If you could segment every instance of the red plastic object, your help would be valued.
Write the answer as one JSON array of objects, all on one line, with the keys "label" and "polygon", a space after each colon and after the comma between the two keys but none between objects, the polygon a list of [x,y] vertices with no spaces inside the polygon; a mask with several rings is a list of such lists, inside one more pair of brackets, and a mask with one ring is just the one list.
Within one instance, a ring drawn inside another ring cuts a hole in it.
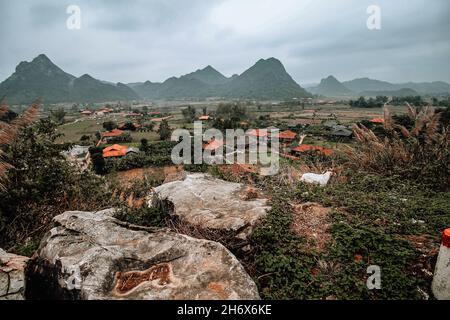
[{"label": "red plastic object", "polygon": [[442,236],[442,245],[443,245],[448,248],[450,248],[450,228],[446,229],[445,229]]}]

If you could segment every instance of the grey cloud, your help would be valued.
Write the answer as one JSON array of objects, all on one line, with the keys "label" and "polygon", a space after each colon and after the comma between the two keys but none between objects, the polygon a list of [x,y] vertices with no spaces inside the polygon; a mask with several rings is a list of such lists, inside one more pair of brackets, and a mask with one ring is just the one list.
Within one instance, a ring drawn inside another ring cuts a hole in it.
[{"label": "grey cloud", "polygon": [[[367,76],[396,82],[442,80],[450,82],[450,18],[450,3],[446,0],[378,0],[382,10],[382,31],[369,31],[366,27],[366,7],[372,4],[373,0],[332,0],[324,1],[300,0],[268,0],[263,2],[254,0],[132,0],[93,0],[43,0],[38,3],[32,0],[1,0],[0,5],[0,36],[3,41],[0,63],[0,80],[9,76],[20,61],[29,60],[40,53],[45,53],[63,69],[75,75],[87,73],[104,80],[127,82],[151,80],[160,82],[171,76],[187,73],[210,64],[226,75],[242,72],[260,58],[277,57],[284,63],[289,73],[300,83],[315,82],[331,73],[344,81],[353,77]],[[78,4],[82,10],[82,31],[70,31],[65,28],[66,9],[69,4]]]}]

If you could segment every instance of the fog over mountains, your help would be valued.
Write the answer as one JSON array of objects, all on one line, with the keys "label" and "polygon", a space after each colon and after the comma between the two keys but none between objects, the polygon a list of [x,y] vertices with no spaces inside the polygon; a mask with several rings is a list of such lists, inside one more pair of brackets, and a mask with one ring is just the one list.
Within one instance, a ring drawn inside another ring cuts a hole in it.
[{"label": "fog over mountains", "polygon": [[237,99],[242,98],[246,99],[279,100],[310,97],[314,94],[331,97],[389,95],[394,96],[428,94],[450,94],[450,84],[442,82],[396,84],[367,78],[361,78],[345,82],[341,82],[333,76],[323,79],[318,86],[310,87],[307,91],[294,81],[288,73],[281,62],[275,58],[261,59],[241,74],[227,77],[209,65],[203,69],[178,77],[172,77],[162,82],[154,82],[150,81],[126,84],[120,83],[112,83],[96,79],[88,74],[76,77],[64,71],[53,63],[46,55],[41,54],[30,62],[20,62],[12,75],[0,84],[0,97],[6,97],[8,102],[12,104],[28,104],[40,97],[46,103],[75,102],[95,102],[118,101],[152,100],[222,98]]}]

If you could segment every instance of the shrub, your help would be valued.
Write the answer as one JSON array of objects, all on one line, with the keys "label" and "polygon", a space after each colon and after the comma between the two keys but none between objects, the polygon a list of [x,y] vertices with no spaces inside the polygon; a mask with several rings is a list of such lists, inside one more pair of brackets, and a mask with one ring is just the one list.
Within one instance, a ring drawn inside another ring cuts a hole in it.
[{"label": "shrub", "polygon": [[19,131],[14,141],[5,148],[5,158],[10,166],[6,172],[5,188],[0,203],[0,246],[6,249],[26,251],[33,246],[52,225],[52,218],[57,215],[69,209],[74,210],[94,210],[106,205],[110,195],[103,180],[88,171],[80,172],[61,155],[62,147],[54,142],[58,135],[56,131],[57,125],[50,119],[41,119],[40,121]]}]

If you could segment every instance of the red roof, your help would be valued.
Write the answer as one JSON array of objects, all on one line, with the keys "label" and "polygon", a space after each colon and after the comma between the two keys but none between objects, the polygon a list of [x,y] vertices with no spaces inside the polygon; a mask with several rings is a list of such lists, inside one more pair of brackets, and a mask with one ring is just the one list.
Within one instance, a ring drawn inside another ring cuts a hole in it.
[{"label": "red roof", "polygon": [[80,113],[82,114],[88,114],[88,115],[92,114],[92,111],[86,110],[85,110]]},{"label": "red roof", "polygon": [[124,132],[124,131],[117,129],[113,129],[113,130],[108,132],[102,133],[102,137],[114,137],[121,136]]},{"label": "red roof", "polygon": [[288,139],[292,140],[296,138],[297,134],[296,133],[289,130],[281,132],[278,134],[278,138],[281,139]]},{"label": "red roof", "polygon": [[333,154],[333,151],[330,149],[319,146],[310,145],[304,144],[292,149],[292,151],[297,152],[301,152],[316,151],[325,155],[329,156]]},{"label": "red roof", "polygon": [[210,118],[210,116],[208,115],[202,115],[204,116],[200,116],[199,119],[200,120],[209,120]]},{"label": "red roof", "polygon": [[217,149],[222,146],[224,144],[222,140],[213,140],[208,143],[204,145],[204,149],[206,150],[210,150],[212,151]]},{"label": "red roof", "polygon": [[384,119],[380,118],[375,118],[369,121],[372,123],[382,124],[384,123]]},{"label": "red roof", "polygon": [[103,151],[103,156],[104,158],[111,157],[118,157],[125,156],[128,148],[127,146],[123,146],[116,144],[113,145],[108,147],[106,147]]},{"label": "red roof", "polygon": [[268,135],[268,133],[266,129],[253,129],[255,130],[251,130],[247,135],[249,135],[259,137],[267,137]]}]

